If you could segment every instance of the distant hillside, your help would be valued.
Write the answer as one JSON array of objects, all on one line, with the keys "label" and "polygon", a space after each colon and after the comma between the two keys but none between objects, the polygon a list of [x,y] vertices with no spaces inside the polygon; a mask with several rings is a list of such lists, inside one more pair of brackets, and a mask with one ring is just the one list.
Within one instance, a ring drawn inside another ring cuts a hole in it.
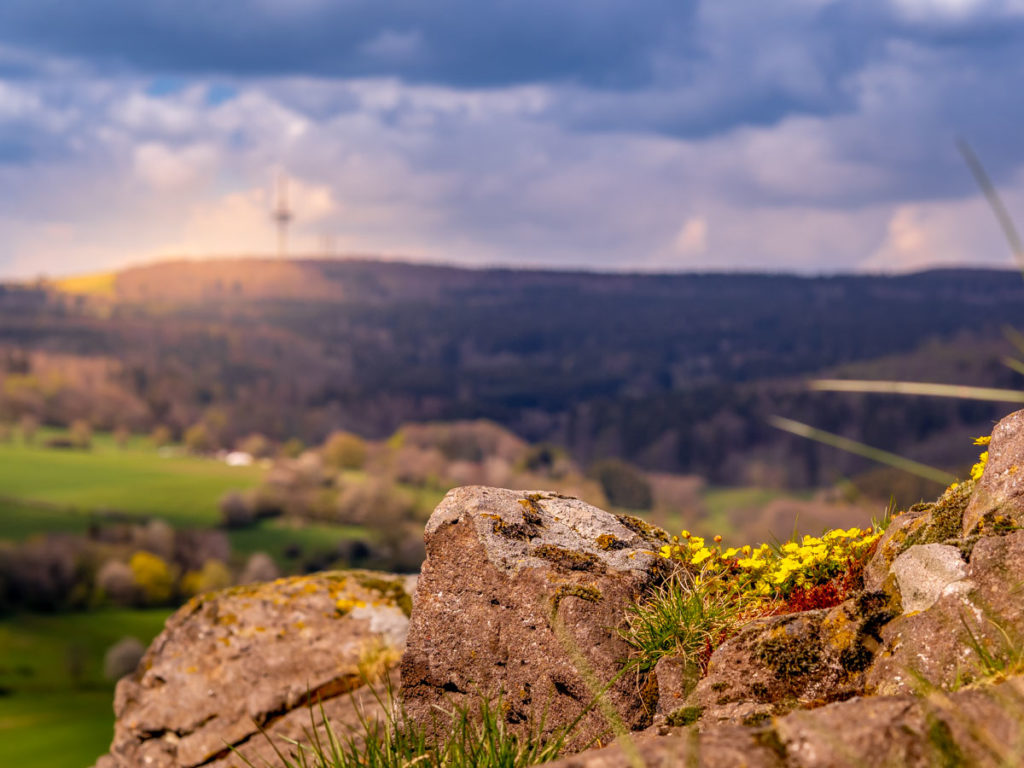
[{"label": "distant hillside", "polygon": [[[811,394],[801,385],[805,376],[854,365],[880,376],[960,380],[991,386],[1020,386],[1024,380],[999,362],[1011,349],[1002,336],[1003,325],[1024,328],[1024,283],[1014,271],[939,270],[907,275],[807,277],[759,274],[634,275],[494,269],[478,270],[366,260],[239,260],[166,262],[39,288],[0,287],[0,376],[5,376],[0,418],[13,418],[28,409],[51,421],[83,414],[99,425],[121,421],[141,429],[162,422],[180,431],[201,418],[214,419],[226,441],[251,431],[316,440],[339,426],[379,438],[406,421],[484,417],[506,424],[529,439],[562,442],[582,461],[619,454],[654,469],[696,471],[721,482],[755,481],[760,472],[770,482],[805,485],[866,468],[862,462],[779,434],[766,425],[766,417],[775,412],[954,466],[971,454],[931,456],[934,438],[980,431],[1006,409],[988,404]],[[106,361],[106,377],[89,374],[96,360]]]}]

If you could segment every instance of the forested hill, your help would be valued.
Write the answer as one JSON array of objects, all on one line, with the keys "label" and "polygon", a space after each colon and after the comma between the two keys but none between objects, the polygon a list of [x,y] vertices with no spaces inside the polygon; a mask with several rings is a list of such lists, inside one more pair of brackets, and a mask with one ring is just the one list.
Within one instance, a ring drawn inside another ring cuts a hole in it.
[{"label": "forested hill", "polygon": [[[814,483],[859,466],[774,432],[764,418],[777,412],[911,453],[926,454],[932,437],[979,429],[1006,410],[1001,406],[807,393],[800,384],[807,375],[855,364],[872,375],[950,380],[994,386],[1020,386],[1024,379],[999,362],[1012,348],[1003,338],[1003,326],[1024,327],[1024,279],[1011,271],[939,270],[907,275],[806,277],[760,274],[637,275],[542,271],[473,270],[366,260],[243,260],[164,263],[30,288],[10,286],[0,289],[0,375],[7,375],[3,406],[8,417],[30,407],[45,419],[62,419],[81,409],[99,426],[121,420],[141,428],[162,422],[178,430],[213,414],[226,439],[253,431],[315,440],[339,426],[378,438],[405,421],[486,417],[501,422],[530,439],[561,442],[583,460],[606,454],[620,454],[654,469],[696,471],[718,479],[757,467],[782,467],[783,482]],[[62,379],[57,391],[43,382],[55,370]]]}]

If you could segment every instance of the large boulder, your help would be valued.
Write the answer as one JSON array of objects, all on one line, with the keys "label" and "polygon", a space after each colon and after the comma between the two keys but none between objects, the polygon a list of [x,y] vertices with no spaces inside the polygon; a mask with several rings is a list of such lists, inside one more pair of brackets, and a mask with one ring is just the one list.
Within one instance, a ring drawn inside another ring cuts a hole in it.
[{"label": "large boulder", "polygon": [[985,469],[975,488],[962,520],[962,532],[965,536],[975,533],[991,533],[1007,527],[1019,527],[1024,525],[1024,409],[1013,413],[998,422],[992,432]]},{"label": "large boulder", "polygon": [[[655,551],[667,541],[665,533],[631,516],[612,514],[573,498],[550,494],[466,486],[449,492],[429,519],[425,533],[427,556],[417,588],[417,599],[401,669],[403,698],[409,717],[430,728],[440,712],[455,705],[472,705],[479,696],[500,701],[504,718],[513,730],[528,731],[543,723],[547,732],[576,721],[595,697],[596,687],[612,681],[605,697],[627,728],[643,728],[652,718],[657,694],[653,675],[619,675],[630,649],[618,635],[628,605],[663,575],[664,560]],[[596,706],[587,712],[574,730],[571,745],[578,746],[609,735],[612,728]]]},{"label": "large boulder", "polygon": [[288,738],[302,740],[311,726],[320,727],[320,705],[335,729],[342,731],[357,722],[359,705],[372,717],[377,700],[363,687],[368,680],[380,680],[395,665],[403,648],[411,609],[410,584],[406,578],[370,572],[329,572],[228,589],[195,597],[169,619],[162,633],[154,640],[135,672],[118,683],[115,696],[116,727],[110,753],[99,760],[96,768],[191,768],[195,766],[245,766],[235,749],[257,766],[274,755],[274,746],[289,752]]}]

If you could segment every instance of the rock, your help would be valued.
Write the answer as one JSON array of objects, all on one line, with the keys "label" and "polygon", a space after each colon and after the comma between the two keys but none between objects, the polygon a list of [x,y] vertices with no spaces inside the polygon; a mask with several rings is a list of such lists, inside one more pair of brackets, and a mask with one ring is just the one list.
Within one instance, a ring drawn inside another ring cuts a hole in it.
[{"label": "rock", "polygon": [[965,578],[967,573],[967,566],[958,547],[939,544],[914,545],[896,558],[892,566],[899,588],[904,612],[911,613],[926,610],[932,606],[950,585]]},{"label": "rock", "polygon": [[869,591],[879,591],[883,588],[890,573],[891,564],[906,547],[907,538],[915,538],[919,531],[927,527],[930,519],[929,512],[932,505],[920,504],[895,516],[876,545],[875,552],[865,567],[864,576],[864,588]]},{"label": "rock", "polygon": [[772,732],[738,727],[721,726],[699,734],[692,732],[676,733],[663,737],[645,736],[634,739],[635,752],[640,761],[630,759],[630,753],[617,744],[603,749],[592,750],[554,762],[544,764],[545,768],[635,768],[638,764],[649,768],[781,768],[785,765],[772,742],[761,735]]},{"label": "rock", "polygon": [[978,655],[976,645],[980,645],[984,654],[1009,658],[1014,652],[1014,646],[1024,635],[1024,602],[1020,598],[1019,585],[1024,584],[1024,531],[1016,531],[1005,536],[981,538],[974,544],[964,578],[947,587],[931,607],[924,611],[899,617],[880,630],[884,645],[867,673],[866,690],[880,694],[903,693],[936,686],[945,690],[985,673],[986,662]]},{"label": "rock", "polygon": [[[778,768],[856,768],[863,765],[923,768],[972,765],[978,768],[1017,765],[1024,743],[1020,730],[1024,715],[1024,682],[1018,676],[996,685],[925,698],[912,696],[862,698],[790,714],[758,727],[714,726],[699,732],[693,729],[634,740],[634,750],[647,768],[665,768],[679,766]],[[632,768],[636,763],[620,743],[547,764],[545,768]]]},{"label": "rock", "polygon": [[863,691],[864,675],[880,645],[879,629],[899,612],[885,593],[865,593],[832,609],[822,609],[759,619],[746,626],[738,635],[722,644],[712,655],[706,674],[685,704],[703,709],[701,727],[724,723],[749,725],[802,706],[847,699]]},{"label": "rock", "polygon": [[983,473],[977,484],[962,521],[962,532],[965,537],[973,533],[991,533],[1003,528],[1019,527],[1024,526],[1024,409],[1009,415],[997,423],[992,432],[991,442],[988,448],[988,459]]},{"label": "rock", "polygon": [[[667,535],[636,518],[608,513],[575,499],[559,495],[465,486],[450,491],[431,516],[425,531],[427,558],[420,577],[408,644],[401,666],[403,700],[410,718],[429,727],[442,706],[474,705],[478,697],[501,698],[505,720],[514,731],[527,732],[543,719],[546,732],[573,722],[594,698],[594,686],[616,679],[605,697],[629,729],[645,727],[653,716],[656,693],[654,677],[647,674],[617,677],[630,650],[615,630],[623,625],[625,609],[644,589],[662,578],[665,561],[656,554]],[[571,738],[576,748],[611,731],[603,716],[594,708],[579,722]]]},{"label": "rock", "polygon": [[667,656],[660,659],[655,666],[654,671],[657,685],[658,697],[656,712],[660,715],[669,715],[676,712],[685,705],[685,700],[695,687],[702,676],[700,668],[696,663],[688,663],[682,658],[671,656]]},{"label": "rock", "polygon": [[175,767],[244,765],[229,749],[235,745],[257,765],[273,754],[270,744],[259,732],[260,726],[280,746],[282,737],[300,738],[320,714],[309,705],[320,700],[327,714],[341,727],[354,722],[355,710],[348,694],[364,686],[367,676],[379,675],[395,664],[403,646],[411,604],[404,578],[370,572],[352,571],[326,573],[228,589],[195,597],[168,620],[164,630],[152,643],[134,674],[122,679],[115,692],[116,725],[110,753],[98,762],[98,768]]}]

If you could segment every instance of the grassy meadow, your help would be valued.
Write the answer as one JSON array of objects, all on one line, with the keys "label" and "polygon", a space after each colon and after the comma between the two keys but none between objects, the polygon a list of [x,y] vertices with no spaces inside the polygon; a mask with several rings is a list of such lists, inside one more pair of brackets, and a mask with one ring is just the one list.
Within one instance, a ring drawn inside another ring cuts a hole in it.
[{"label": "grassy meadow", "polygon": [[146,609],[48,615],[18,614],[0,619],[0,765],[24,768],[82,768],[89,765],[109,747],[114,719],[112,705],[113,684],[103,678],[102,665],[106,649],[125,636],[135,637],[146,645],[159,632],[170,611],[166,609]]}]

